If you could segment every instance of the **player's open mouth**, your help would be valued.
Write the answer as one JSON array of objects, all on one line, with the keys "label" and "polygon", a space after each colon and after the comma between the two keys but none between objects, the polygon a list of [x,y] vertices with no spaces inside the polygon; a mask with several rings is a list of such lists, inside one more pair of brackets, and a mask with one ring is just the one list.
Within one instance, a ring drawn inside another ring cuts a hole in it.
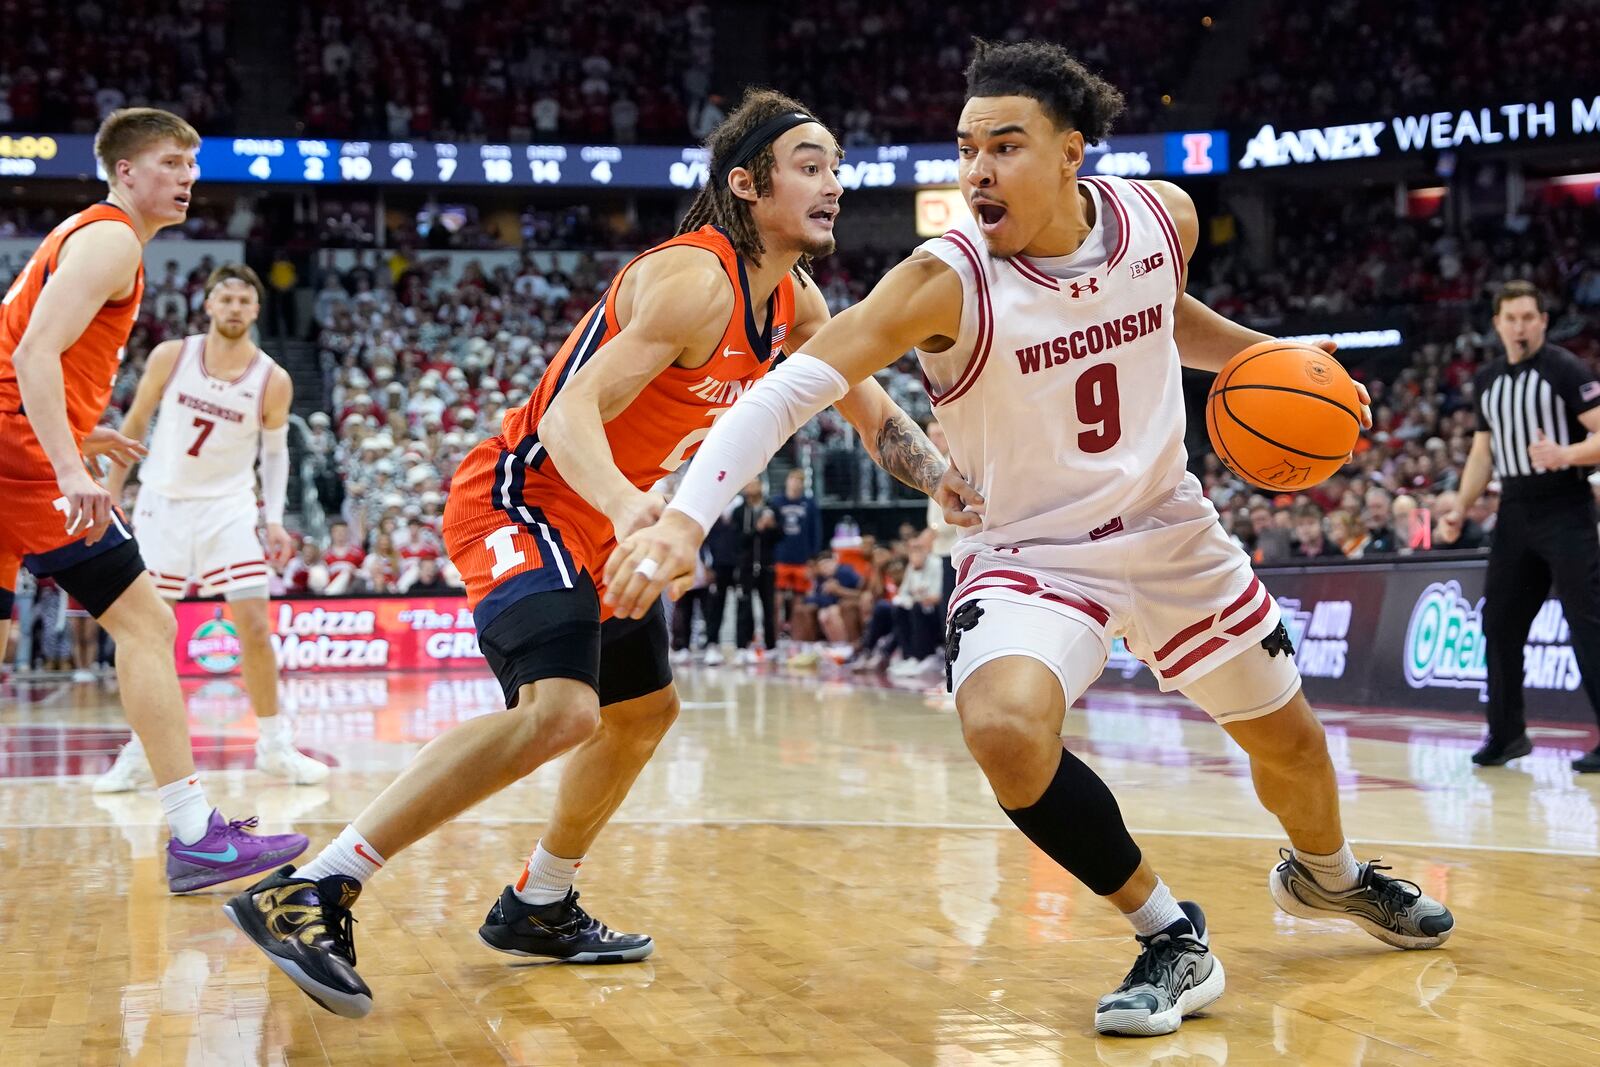
[{"label": "player's open mouth", "polygon": [[992,229],[1000,224],[1008,210],[1000,205],[988,202],[976,202],[974,207],[981,228],[987,230]]},{"label": "player's open mouth", "polygon": [[174,201],[182,208],[186,210],[190,205],[190,198],[188,194],[181,194],[175,197],[174,196]]},{"label": "player's open mouth", "polygon": [[831,228],[838,213],[838,209],[834,208],[825,208],[812,212],[808,217],[814,221],[825,223]]}]

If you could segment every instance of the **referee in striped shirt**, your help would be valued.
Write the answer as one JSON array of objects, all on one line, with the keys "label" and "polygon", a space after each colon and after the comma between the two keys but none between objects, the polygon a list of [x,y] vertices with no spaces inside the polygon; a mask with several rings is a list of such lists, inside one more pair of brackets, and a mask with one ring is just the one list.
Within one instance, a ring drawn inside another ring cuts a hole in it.
[{"label": "referee in striped shirt", "polygon": [[[1471,760],[1479,766],[1498,766],[1532,751],[1526,732],[1523,687],[1524,646],[1531,624],[1553,585],[1563,607],[1586,695],[1600,718],[1600,543],[1587,469],[1600,462],[1600,381],[1574,353],[1546,342],[1548,318],[1542,294],[1530,282],[1512,281],[1496,295],[1493,324],[1507,355],[1488,364],[1476,375],[1477,429],[1461,481],[1458,506],[1442,519],[1454,529],[1486,488],[1492,471],[1503,487],[1487,568],[1483,614],[1488,690],[1488,738]],[[1600,772],[1599,747],[1572,763],[1580,772]]]}]

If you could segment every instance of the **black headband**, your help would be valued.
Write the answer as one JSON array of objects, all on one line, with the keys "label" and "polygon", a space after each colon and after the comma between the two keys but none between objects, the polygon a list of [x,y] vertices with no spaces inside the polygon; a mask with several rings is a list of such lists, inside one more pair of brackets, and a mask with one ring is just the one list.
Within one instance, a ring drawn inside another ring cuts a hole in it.
[{"label": "black headband", "polygon": [[728,176],[733,169],[744,166],[765,147],[789,130],[801,124],[818,121],[802,111],[789,111],[774,115],[740,139],[729,154],[726,162],[718,171],[717,178],[718,184],[725,184]]}]

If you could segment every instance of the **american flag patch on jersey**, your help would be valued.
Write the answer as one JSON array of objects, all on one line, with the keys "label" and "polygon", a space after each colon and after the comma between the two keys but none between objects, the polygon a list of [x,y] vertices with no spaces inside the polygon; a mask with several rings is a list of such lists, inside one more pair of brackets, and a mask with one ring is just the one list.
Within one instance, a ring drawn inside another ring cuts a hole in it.
[{"label": "american flag patch on jersey", "polygon": [[1582,385],[1580,389],[1580,396],[1583,401],[1593,400],[1600,395],[1600,381],[1591,381]]},{"label": "american flag patch on jersey", "polygon": [[772,342],[775,346],[783,342],[787,333],[787,323],[779,323],[774,327],[772,338]]}]

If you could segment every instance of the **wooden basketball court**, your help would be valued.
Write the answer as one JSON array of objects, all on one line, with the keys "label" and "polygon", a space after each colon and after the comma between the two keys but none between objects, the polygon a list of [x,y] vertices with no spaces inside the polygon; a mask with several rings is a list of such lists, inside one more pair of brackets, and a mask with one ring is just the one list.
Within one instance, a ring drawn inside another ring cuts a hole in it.
[{"label": "wooden basketball court", "polygon": [[[95,685],[17,685],[0,697],[0,1064],[785,1064],[1540,1065],[1600,1063],[1600,777],[1575,777],[1566,762],[1594,742],[1583,730],[1535,730],[1536,753],[1509,768],[1473,772],[1468,763],[1480,725],[1458,717],[1332,710],[1326,715],[1350,830],[1362,858],[1378,855],[1456,911],[1459,932],[1442,951],[1399,953],[1347,925],[1296,920],[1275,912],[1264,885],[1282,838],[1253,797],[1245,758],[1220,729],[1176,700],[1098,691],[1068,717],[1068,744],[1109,780],[1147,853],[1176,892],[1205,906],[1229,987],[1212,1012],[1165,1039],[1096,1039],[1091,1026],[1095,999],[1118,984],[1136,952],[1126,923],[1039,854],[1006,822],[962,745],[952,707],[938,690],[863,688],[827,679],[685,671],[685,712],[581,872],[584,903],[611,925],[654,933],[658,951],[644,963],[600,968],[524,963],[483,948],[475,927],[536,840],[557,779],[551,766],[394,860],[357,906],[359,968],[374,990],[375,1011],[358,1022],[325,1013],[277,972],[227,923],[218,906],[238,885],[174,898],[162,878],[165,831],[154,792],[97,798],[88,787],[126,734],[112,692]],[[196,746],[211,797],[234,817],[256,811],[267,829],[301,828],[318,848],[384,784],[417,746],[458,720],[499,707],[493,681],[383,675],[287,682],[301,715],[301,745],[340,764],[325,787],[285,787],[250,770],[255,720],[233,682],[188,687]]]}]

